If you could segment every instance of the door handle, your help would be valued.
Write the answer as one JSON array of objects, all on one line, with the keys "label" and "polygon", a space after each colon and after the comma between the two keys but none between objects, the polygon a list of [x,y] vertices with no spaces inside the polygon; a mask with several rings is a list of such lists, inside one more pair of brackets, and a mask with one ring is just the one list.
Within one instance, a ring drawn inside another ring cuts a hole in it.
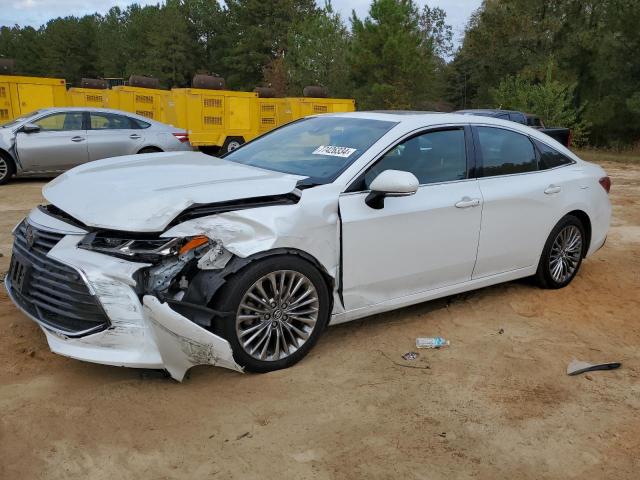
[{"label": "door handle", "polygon": [[561,191],[561,187],[553,184],[552,184],[548,186],[544,191],[545,194],[550,195],[558,193]]},{"label": "door handle", "polygon": [[81,142],[85,140],[85,137],[79,136],[75,136],[71,138],[71,141],[76,142]]},{"label": "door handle", "polygon": [[140,139],[141,137],[140,135],[136,134],[131,134],[129,137],[129,138],[134,139]]},{"label": "door handle", "polygon": [[455,204],[456,209],[457,208],[465,208],[474,207],[480,205],[480,199],[472,199],[468,197],[463,197],[460,201]]}]

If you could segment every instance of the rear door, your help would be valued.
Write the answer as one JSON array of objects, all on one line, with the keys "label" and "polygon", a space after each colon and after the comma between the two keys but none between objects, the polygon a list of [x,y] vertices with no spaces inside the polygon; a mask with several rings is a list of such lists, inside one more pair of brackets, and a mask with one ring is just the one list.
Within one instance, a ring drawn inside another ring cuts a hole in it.
[{"label": "rear door", "polygon": [[489,126],[473,126],[480,175],[479,184],[483,199],[482,224],[479,240],[477,261],[473,274],[474,279],[516,270],[537,265],[544,243],[566,202],[568,176],[557,169],[545,169],[539,152],[529,137],[513,130]]},{"label": "rear door", "polygon": [[87,135],[84,124],[84,115],[82,111],[68,111],[45,115],[32,122],[40,127],[39,131],[30,133],[18,132],[16,136],[16,144],[18,157],[25,171],[58,171],[65,170],[86,162],[88,158]]},{"label": "rear door", "polygon": [[144,138],[144,130],[140,129],[137,123],[129,117],[117,114],[102,112],[89,112],[88,146],[89,154],[89,161],[99,160],[105,158],[133,154],[137,153],[143,146]]},{"label": "rear door", "polygon": [[[465,127],[451,127],[445,129],[426,131],[401,142],[365,171],[362,177],[339,198],[342,226],[343,274],[343,298],[348,311],[405,296],[469,281],[475,264],[482,209],[480,190],[467,159],[472,155],[465,140]],[[373,209],[364,202],[370,190],[368,186],[378,174],[387,169],[409,171],[418,177],[420,185],[416,194],[406,197],[386,198],[382,209]]]}]

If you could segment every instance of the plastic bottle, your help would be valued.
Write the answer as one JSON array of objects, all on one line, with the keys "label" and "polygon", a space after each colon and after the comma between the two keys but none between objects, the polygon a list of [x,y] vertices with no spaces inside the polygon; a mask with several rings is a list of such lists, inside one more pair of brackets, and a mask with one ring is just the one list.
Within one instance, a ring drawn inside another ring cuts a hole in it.
[{"label": "plastic bottle", "polygon": [[450,342],[442,337],[418,337],[416,340],[416,348],[433,348],[437,349],[443,347],[449,346]]}]

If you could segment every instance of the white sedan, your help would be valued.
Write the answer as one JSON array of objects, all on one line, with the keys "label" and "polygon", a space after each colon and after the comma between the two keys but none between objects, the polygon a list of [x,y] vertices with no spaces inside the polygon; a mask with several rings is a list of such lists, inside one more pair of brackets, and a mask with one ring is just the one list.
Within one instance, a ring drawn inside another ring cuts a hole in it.
[{"label": "white sedan", "polygon": [[543,133],[512,122],[453,114],[360,112],[310,117],[275,130],[218,159],[199,153],[162,153],[98,161],[70,170],[46,186],[43,192],[50,204],[36,208],[16,227],[12,263],[5,285],[14,302],[41,326],[53,351],[74,358],[111,365],[165,369],[178,381],[192,365],[211,364],[242,371],[264,372],[289,367],[307,354],[327,326],[425,301],[533,275],[542,288],[562,288],[573,280],[583,260],[604,245],[610,221],[609,179],[601,167],[586,162]]}]

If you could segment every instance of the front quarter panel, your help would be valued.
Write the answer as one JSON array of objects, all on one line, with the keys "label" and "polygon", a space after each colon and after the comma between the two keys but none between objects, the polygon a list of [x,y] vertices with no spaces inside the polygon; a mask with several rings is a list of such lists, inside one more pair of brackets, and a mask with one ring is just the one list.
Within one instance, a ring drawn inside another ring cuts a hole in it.
[{"label": "front quarter panel", "polygon": [[242,258],[256,254],[278,249],[293,249],[304,252],[314,258],[333,279],[337,278],[339,266],[339,227],[338,204],[339,187],[333,184],[303,190],[299,203],[290,205],[263,207],[241,210],[194,219],[178,225],[165,232],[162,236],[171,237],[181,237],[205,235],[211,239],[220,242],[229,252]]}]

